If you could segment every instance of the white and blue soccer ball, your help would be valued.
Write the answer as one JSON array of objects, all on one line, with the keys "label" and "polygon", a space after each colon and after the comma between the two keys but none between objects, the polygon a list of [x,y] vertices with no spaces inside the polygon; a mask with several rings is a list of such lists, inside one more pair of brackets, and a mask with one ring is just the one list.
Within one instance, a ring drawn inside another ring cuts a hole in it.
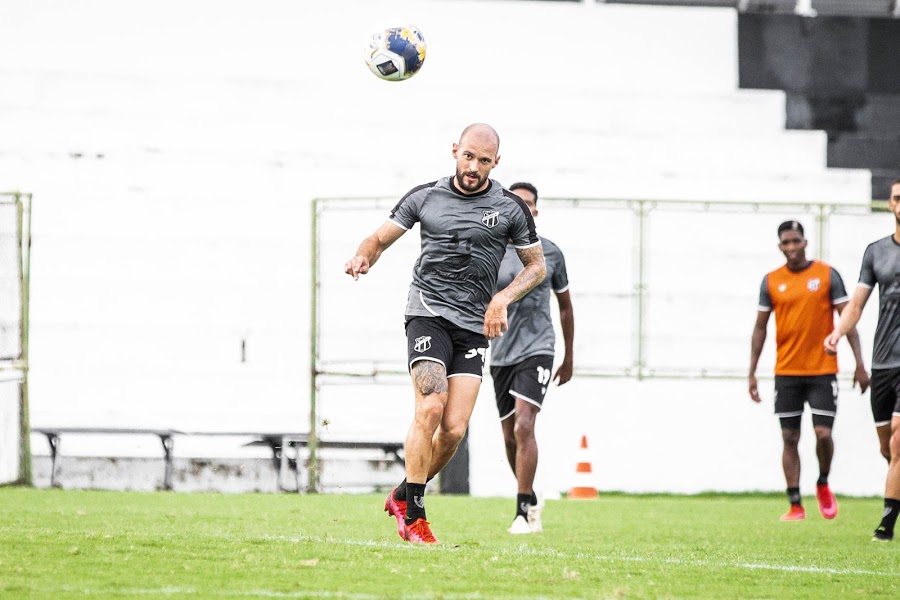
[{"label": "white and blue soccer ball", "polygon": [[390,27],[372,35],[366,48],[365,61],[370,70],[379,78],[390,81],[400,81],[408,79],[420,71],[426,56],[426,45],[424,35],[414,26],[410,25],[403,27]]}]

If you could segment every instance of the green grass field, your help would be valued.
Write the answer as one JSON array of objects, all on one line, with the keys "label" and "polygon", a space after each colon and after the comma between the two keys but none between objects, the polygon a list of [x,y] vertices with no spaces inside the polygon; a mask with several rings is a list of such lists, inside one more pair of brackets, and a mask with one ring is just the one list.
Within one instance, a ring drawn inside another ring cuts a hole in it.
[{"label": "green grass field", "polygon": [[431,598],[435,599],[638,598],[900,598],[900,543],[874,543],[869,540],[882,510],[880,499],[839,498],[842,512],[833,522],[820,518],[812,498],[806,499],[807,521],[779,523],[786,502],[781,495],[631,496],[605,493],[598,501],[549,501],[544,514],[545,533],[511,537],[505,530],[513,515],[513,500],[434,495],[428,498],[429,517],[442,544],[435,547],[411,546],[398,538],[393,520],[382,511],[382,495],[240,495],[94,492],[0,488],[0,598]]}]

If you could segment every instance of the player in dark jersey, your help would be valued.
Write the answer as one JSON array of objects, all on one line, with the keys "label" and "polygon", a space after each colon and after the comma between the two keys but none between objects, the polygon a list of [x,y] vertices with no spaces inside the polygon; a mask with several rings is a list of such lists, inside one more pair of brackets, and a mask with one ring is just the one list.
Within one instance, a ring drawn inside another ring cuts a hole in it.
[{"label": "player in dark jersey", "polygon": [[825,340],[825,351],[834,353],[840,339],[855,327],[876,284],[879,289],[879,314],[874,339],[871,404],[882,453],[889,462],[886,479],[883,517],[872,539],[879,541],[893,540],[897,516],[900,511],[900,178],[892,183],[888,207],[895,217],[895,233],[869,244],[864,253],[858,285],[834,332]]},{"label": "player in dark jersey", "polygon": [[[455,175],[413,188],[396,204],[387,222],[363,241],[353,257],[345,265],[345,271],[356,279],[367,272],[387,249],[418,221],[421,234],[421,253],[414,266],[405,315],[409,366],[415,394],[415,412],[405,443],[406,478],[386,497],[385,510],[397,520],[398,534],[408,542],[437,543],[426,517],[424,499],[425,485],[450,461],[465,432],[479,391],[488,341],[503,334],[508,328],[507,307],[541,282],[545,275],[544,257],[531,213],[522,200],[488,177],[499,161],[499,136],[488,124],[473,124],[466,128],[451,151],[456,161]],[[509,285],[494,293],[500,264],[510,239],[524,268]]]},{"label": "player in dark jersey", "polygon": [[[509,329],[503,337],[495,339],[491,344],[490,365],[508,460],[517,481],[516,517],[508,530],[512,535],[542,532],[541,512],[543,505],[534,492],[533,485],[538,459],[538,449],[535,434],[535,422],[551,379],[556,337],[553,326],[550,305],[551,290],[556,295],[565,349],[563,359],[553,378],[561,386],[572,378],[573,367],[574,312],[568,288],[569,284],[564,255],[553,242],[541,236],[547,274],[543,282],[509,308]],[[506,286],[518,273],[522,266],[513,246],[509,245],[500,268],[498,286]],[[531,183],[519,182],[508,188],[522,198],[535,218],[537,214],[538,191]]]},{"label": "player in dark jersey", "polygon": [[[806,519],[800,492],[800,458],[798,448],[804,404],[809,404],[816,440],[816,450],[819,466],[816,494],[821,514],[828,520],[837,516],[838,504],[827,482],[834,451],[832,429],[837,409],[837,357],[823,352],[821,344],[834,328],[834,311],[841,313],[847,305],[848,297],[841,277],[833,267],[821,261],[808,260],[805,251],[807,243],[801,223],[787,220],[778,227],[779,247],[786,259],[786,264],[766,275],[761,284],[757,317],[751,340],[751,358],[749,374],[749,393],[754,402],[761,402],[757,387],[756,368],[765,341],[767,324],[772,313],[776,315],[775,415],[779,417],[783,441],[782,461],[790,507],[780,520],[791,521]],[[854,385],[859,383],[862,393],[868,388],[869,377],[864,367],[859,338],[854,327],[847,335],[856,360]]]}]

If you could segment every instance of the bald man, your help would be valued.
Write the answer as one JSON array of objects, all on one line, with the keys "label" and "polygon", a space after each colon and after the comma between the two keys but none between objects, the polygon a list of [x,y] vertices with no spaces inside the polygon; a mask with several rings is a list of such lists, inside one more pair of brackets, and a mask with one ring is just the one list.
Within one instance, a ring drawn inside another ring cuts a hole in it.
[{"label": "bald man", "polygon": [[[345,272],[356,279],[370,270],[382,253],[418,222],[420,226],[421,253],[413,268],[405,315],[408,362],[415,398],[414,417],[405,441],[406,478],[386,497],[385,511],[396,519],[399,537],[412,543],[437,544],[426,516],[424,498],[426,483],[440,472],[452,458],[466,430],[480,387],[488,341],[507,331],[507,307],[543,281],[546,270],[541,246],[530,210],[520,198],[489,177],[499,162],[499,135],[490,125],[480,123],[467,126],[451,150],[456,163],[455,175],[415,187],[400,199],[386,222],[362,242],[355,254],[345,265]],[[513,244],[524,268],[507,287],[493,293],[508,240]]]}]

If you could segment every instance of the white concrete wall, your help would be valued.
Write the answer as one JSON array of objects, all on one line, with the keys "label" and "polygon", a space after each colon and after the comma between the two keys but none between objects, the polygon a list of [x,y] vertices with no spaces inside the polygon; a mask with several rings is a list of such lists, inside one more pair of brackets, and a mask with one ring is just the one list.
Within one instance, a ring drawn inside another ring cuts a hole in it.
[{"label": "white concrete wall", "polygon": [[11,482],[19,478],[20,445],[19,391],[20,387],[18,380],[0,379],[0,484]]},{"label": "white concrete wall", "polygon": [[[870,195],[868,172],[825,169],[825,140],[820,132],[784,132],[783,93],[738,91],[735,11],[529,2],[336,0],[331,2],[245,1],[143,2],[37,0],[0,7],[0,188],[34,192],[31,403],[33,425],[111,425],[220,430],[306,428],[309,381],[309,200],[317,196],[384,195],[395,198],[413,186],[452,172],[451,144],[468,122],[489,121],[501,131],[503,159],[495,174],[499,181],[534,180],[545,195],[743,201],[759,200],[867,203]],[[605,401],[585,408],[593,446],[604,456],[616,438],[602,433],[606,426],[633,440],[649,440],[615,471],[605,468],[602,486],[633,490],[780,489],[776,460],[769,456],[740,477],[729,472],[745,448],[724,432],[752,409],[736,388],[721,402],[723,383],[694,382],[689,395],[682,384],[586,380],[554,392],[549,402]],[[322,392],[328,435],[403,438],[410,406],[409,389],[345,386]],[[351,300],[346,317],[359,339],[379,336],[382,325],[366,322],[370,305],[397,312],[409,265],[387,257],[368,280],[352,287],[340,274],[342,263],[376,222],[350,224],[328,248],[326,268],[340,281],[331,288]],[[376,26],[409,22],[424,30],[430,48],[423,71],[407,83],[385,83],[374,78],[362,63],[362,47]],[[633,232],[612,229],[601,242],[609,256],[596,272],[574,273],[573,287],[591,285],[578,315],[615,310],[626,256],[616,257]],[[473,489],[480,494],[510,493],[488,400],[481,399],[473,426]],[[568,412],[555,426],[550,405],[542,421],[542,478],[547,489],[563,487],[569,463],[560,453],[576,444],[586,417]],[[749,334],[761,262],[749,264],[740,315],[721,307],[714,318]],[[579,354],[601,364],[623,353],[599,336],[579,334]],[[158,447],[111,440],[69,449],[90,456],[101,446],[123,455],[156,454]],[[838,491],[878,493],[878,461],[852,485],[835,473]],[[565,228],[564,238],[591,239],[604,214],[589,212]],[[697,469],[695,442],[706,437],[733,445],[733,455],[711,444],[709,470]],[[768,421],[752,443],[777,453],[777,427]],[[399,314],[392,334],[380,338],[382,353],[403,353]],[[876,452],[851,453],[838,443],[838,457],[866,465]],[[187,446],[178,451],[229,455],[230,447]],[[696,231],[656,233],[679,247]],[[659,270],[650,284],[661,288],[671,284],[671,271]],[[658,442],[675,462],[657,471]],[[613,319],[616,336],[628,336],[630,319]],[[353,355],[353,349],[325,338],[326,350]],[[698,356],[694,340],[684,336],[685,356]],[[864,236],[852,237],[848,253],[861,252]],[[774,251],[763,261],[766,267],[780,260]],[[651,411],[633,414],[644,398]],[[853,256],[844,277],[854,280]],[[716,227],[736,228],[730,217]],[[853,436],[873,437],[864,426]]]},{"label": "white concrete wall", "polygon": [[[172,490],[176,492],[273,493],[283,491],[297,491],[298,481],[295,472],[291,471],[279,482],[279,473],[269,457],[242,457],[188,458],[174,458],[172,465]],[[123,457],[70,455],[62,454],[56,463],[56,486],[65,489],[97,489],[139,491],[153,491],[165,489],[165,460],[160,457]],[[403,467],[392,460],[387,460],[379,453],[371,453],[351,458],[348,452],[338,452],[344,456],[329,456],[326,452],[321,465],[320,490],[326,493],[351,493],[370,492],[374,489],[387,491],[403,477]],[[51,485],[51,461],[48,456],[36,455],[33,461],[33,480],[36,487],[48,489]],[[304,492],[307,484],[306,472],[301,470],[299,484]]]}]

